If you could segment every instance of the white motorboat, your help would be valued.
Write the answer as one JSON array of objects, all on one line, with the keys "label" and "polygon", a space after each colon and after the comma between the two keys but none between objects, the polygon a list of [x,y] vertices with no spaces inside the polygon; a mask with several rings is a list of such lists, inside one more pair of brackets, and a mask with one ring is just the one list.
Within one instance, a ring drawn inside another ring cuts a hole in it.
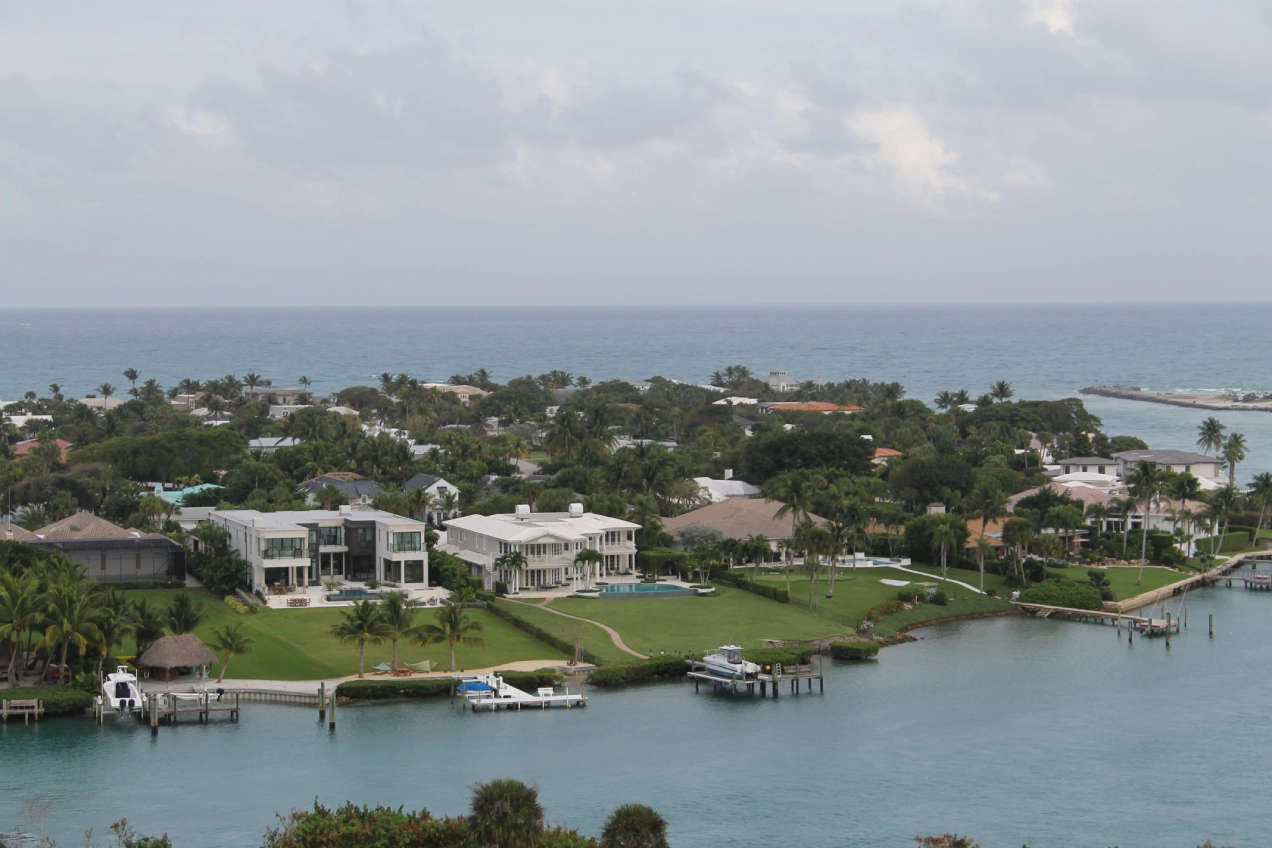
[{"label": "white motorboat", "polygon": [[143,696],[138,686],[136,676],[127,670],[127,666],[118,666],[115,672],[108,675],[102,685],[102,694],[104,702],[112,709],[122,712],[128,712],[142,707]]},{"label": "white motorboat", "polygon": [[760,670],[759,665],[745,660],[743,656],[743,649],[735,645],[722,646],[716,653],[704,656],[703,662],[708,672],[714,675],[731,679],[743,680],[756,678]]}]

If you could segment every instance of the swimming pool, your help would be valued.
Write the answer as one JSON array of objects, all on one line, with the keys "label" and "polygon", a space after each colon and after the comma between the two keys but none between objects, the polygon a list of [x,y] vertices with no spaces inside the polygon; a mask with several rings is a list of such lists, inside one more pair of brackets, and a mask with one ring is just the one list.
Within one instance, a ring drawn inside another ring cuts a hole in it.
[{"label": "swimming pool", "polygon": [[696,589],[666,584],[623,583],[600,587],[599,598],[621,598],[680,597],[695,597],[699,593]]}]

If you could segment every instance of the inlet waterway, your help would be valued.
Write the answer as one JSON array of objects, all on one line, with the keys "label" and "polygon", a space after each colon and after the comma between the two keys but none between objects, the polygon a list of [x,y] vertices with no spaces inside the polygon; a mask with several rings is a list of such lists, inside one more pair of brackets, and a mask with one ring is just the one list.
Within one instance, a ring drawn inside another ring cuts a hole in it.
[{"label": "inlet waterway", "polygon": [[[628,800],[650,803],[667,817],[676,848],[734,845],[904,846],[916,835],[955,830],[995,846],[1193,846],[1211,837],[1217,844],[1264,844],[1272,830],[1272,715],[1272,596],[1222,587],[1189,593],[1189,628],[1170,641],[1137,638],[1132,645],[1112,627],[1015,617],[957,622],[914,632],[920,641],[886,649],[877,663],[827,665],[826,693],[773,699],[696,694],[687,682],[593,692],[587,709],[474,715],[444,702],[395,702],[341,708],[338,731],[330,735],[313,709],[247,704],[241,720],[161,728],[156,739],[137,723],[55,720],[0,728],[0,830],[29,829],[20,810],[30,802],[47,805],[46,831],[61,844],[81,843],[86,828],[103,835],[110,822],[124,816],[146,833],[169,832],[178,848],[257,845],[276,813],[322,801],[425,806],[436,814],[462,814],[473,782],[507,775],[537,783],[550,820],[596,833],[606,812]],[[1207,638],[1207,615],[1215,615],[1216,636]]]}]

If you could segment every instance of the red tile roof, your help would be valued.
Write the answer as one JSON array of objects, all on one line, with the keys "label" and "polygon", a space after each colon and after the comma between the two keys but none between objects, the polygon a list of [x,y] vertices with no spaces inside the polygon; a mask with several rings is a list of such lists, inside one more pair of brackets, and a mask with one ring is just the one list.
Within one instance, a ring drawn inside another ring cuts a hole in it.
[{"label": "red tile roof", "polygon": [[876,459],[889,458],[901,455],[902,451],[884,447],[877,447],[874,452],[873,457]]},{"label": "red tile roof", "polygon": [[[12,451],[14,456],[20,458],[29,455],[33,449],[40,444],[40,440],[36,439],[32,439],[19,442],[12,445]],[[62,439],[56,439],[55,441],[61,452],[61,460],[64,464],[68,457],[72,444]]]},{"label": "red tile roof", "polygon": [[829,412],[850,412],[863,411],[863,407],[851,405],[840,405],[827,402],[795,402],[771,402],[764,404],[765,408],[796,411]]}]

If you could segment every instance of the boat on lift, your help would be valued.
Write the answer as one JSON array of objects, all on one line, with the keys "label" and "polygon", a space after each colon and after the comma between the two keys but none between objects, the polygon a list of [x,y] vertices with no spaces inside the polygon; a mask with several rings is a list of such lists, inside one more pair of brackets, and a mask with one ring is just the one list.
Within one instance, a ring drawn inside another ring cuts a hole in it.
[{"label": "boat on lift", "polygon": [[722,647],[715,653],[704,656],[703,661],[707,671],[714,675],[730,679],[741,680],[753,680],[757,678],[760,668],[758,664],[746,661],[743,655],[743,649],[735,645],[727,645]]},{"label": "boat on lift", "polygon": [[135,709],[140,709],[143,701],[143,696],[137,682],[136,676],[128,670],[127,666],[117,666],[116,671],[107,676],[101,687],[103,700],[111,709],[121,712],[130,712]]}]

